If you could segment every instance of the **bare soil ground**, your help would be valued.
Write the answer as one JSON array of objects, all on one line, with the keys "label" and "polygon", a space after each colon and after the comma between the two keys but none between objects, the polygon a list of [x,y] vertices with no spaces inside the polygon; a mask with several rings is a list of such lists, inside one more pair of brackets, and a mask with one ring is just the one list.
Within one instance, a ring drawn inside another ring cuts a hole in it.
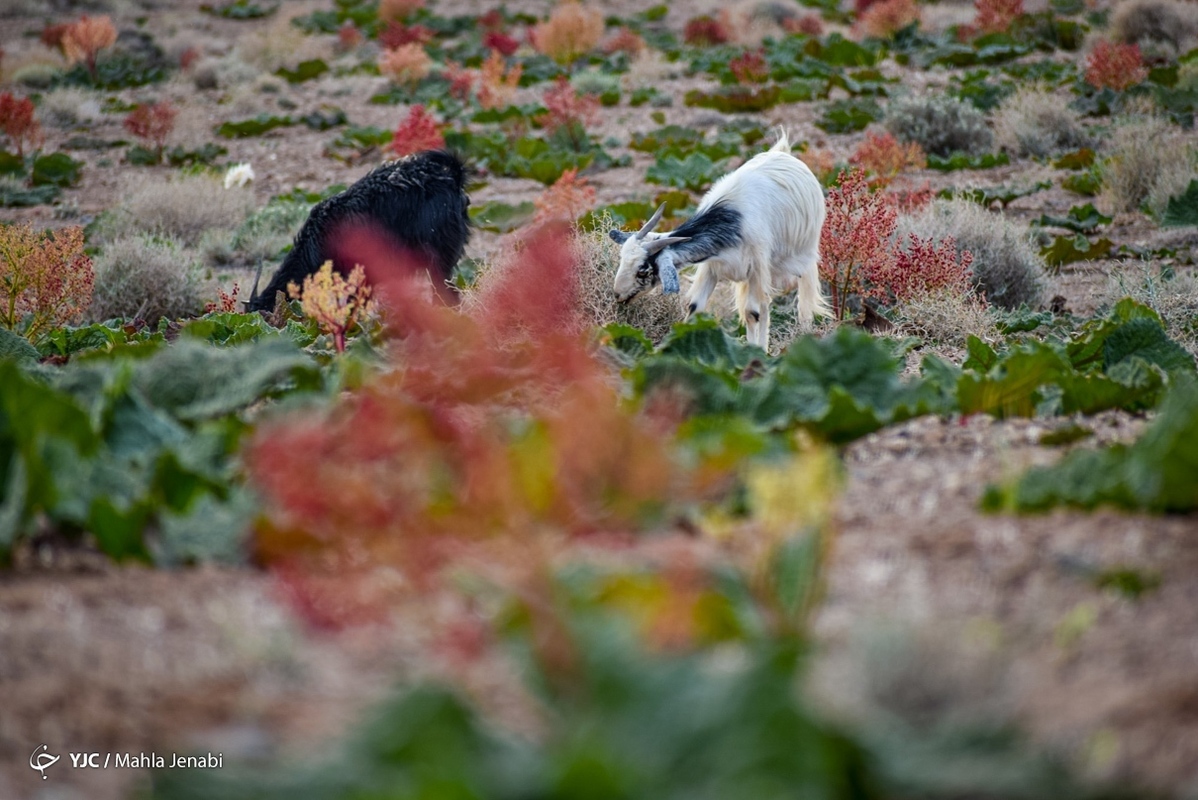
[{"label": "bare soil ground", "polygon": [[[1036,444],[1047,422],[971,420],[920,419],[888,429],[849,446],[827,599],[816,624],[821,651],[812,692],[833,711],[853,716],[882,701],[871,688],[889,680],[950,707],[1008,716],[1096,777],[1129,778],[1176,796],[1198,796],[1198,519],[1064,511],[1040,517],[987,516],[977,509],[982,487],[1027,465],[1057,459],[1061,451]],[[158,752],[199,748],[233,759],[282,752],[318,752],[389,686],[429,672],[429,643],[416,612],[393,626],[327,636],[305,632],[291,614],[270,577],[252,567],[163,571],[112,565],[49,542],[23,551],[14,570],[0,572],[0,799],[116,800],[145,777],[136,771],[53,768],[44,783],[28,763],[34,748],[46,741],[66,760],[67,751]],[[377,79],[329,78],[239,99],[222,90],[197,91],[185,75],[164,85],[116,93],[126,100],[172,98],[198,127],[179,135],[191,141],[213,141],[216,123],[284,109],[298,116],[333,102],[356,124],[393,127],[403,110],[369,104]],[[225,141],[231,162],[250,161],[259,175],[252,187],[259,204],[297,186],[312,190],[357,179],[370,164],[345,165],[322,155],[333,134],[295,125],[258,138]],[[118,2],[115,15],[121,28],[144,16],[143,28],[177,49],[193,44],[216,56],[273,21],[235,22],[199,13],[197,0],[143,7]],[[86,222],[120,199],[126,167],[117,149],[72,151],[87,164],[84,180],[58,208],[5,209],[0,217],[46,225]],[[1034,183],[1054,173],[1048,166],[1021,162],[977,174],[920,172],[911,180],[946,186]],[[860,135],[829,136],[815,127],[815,103],[765,112],[760,120],[846,156]],[[1076,312],[1092,312],[1114,262],[1087,262],[1064,271],[1055,288]],[[26,13],[0,18],[0,41],[11,58],[24,58],[41,46],[26,34],[65,16],[27,3]],[[715,129],[723,117],[681,104],[684,91],[711,83],[661,66],[659,85],[679,99],[665,111],[667,122]],[[634,152],[634,166],[593,175],[601,204],[652,196],[640,179],[651,158]],[[1194,232],[1163,234],[1140,215],[1124,215],[1106,233],[1118,243],[1194,247]],[[1160,577],[1160,586],[1137,599],[1095,587],[1094,575],[1123,567]],[[1013,203],[1008,213],[1023,218],[1064,213],[1077,199],[1056,187]],[[478,192],[475,202],[532,200],[543,188],[532,181],[497,179]],[[1132,438],[1144,420],[1111,413],[1089,422],[1097,435],[1078,446]],[[604,113],[599,138],[653,128],[645,110],[622,107]],[[715,3],[696,0],[671,4],[671,25],[716,8]],[[905,650],[872,650],[878,626],[904,631]],[[120,115],[110,115],[87,132],[98,138],[125,139]],[[500,243],[496,234],[478,234],[470,252],[483,258]],[[605,14],[632,14],[641,3],[597,2]],[[544,14],[548,2],[516,2],[508,8]],[[443,13],[487,10],[465,2],[439,6]],[[55,149],[74,132],[50,129],[48,149]],[[940,73],[910,77],[935,84],[947,79]],[[142,175],[168,168],[136,168]]]}]

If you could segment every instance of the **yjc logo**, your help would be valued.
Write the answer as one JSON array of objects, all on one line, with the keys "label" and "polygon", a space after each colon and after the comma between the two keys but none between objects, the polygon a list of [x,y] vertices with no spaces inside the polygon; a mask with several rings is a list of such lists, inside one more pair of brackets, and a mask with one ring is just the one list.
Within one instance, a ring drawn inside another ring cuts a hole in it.
[{"label": "yjc logo", "polygon": [[41,772],[43,781],[47,778],[44,771],[56,763],[60,758],[60,756],[47,753],[48,745],[44,744],[36,748],[32,755],[30,756],[30,767]]}]

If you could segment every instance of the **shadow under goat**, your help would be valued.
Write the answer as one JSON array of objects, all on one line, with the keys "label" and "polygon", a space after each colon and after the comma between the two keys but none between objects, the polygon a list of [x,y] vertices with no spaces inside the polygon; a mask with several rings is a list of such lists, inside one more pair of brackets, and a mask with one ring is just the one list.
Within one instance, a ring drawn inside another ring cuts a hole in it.
[{"label": "shadow under goat", "polygon": [[389,274],[398,264],[424,264],[435,288],[441,292],[447,286],[453,270],[462,255],[470,233],[469,200],[465,190],[468,169],[460,159],[449,151],[426,151],[386,163],[376,168],[342,192],[316,204],[296,236],[292,247],[267,286],[259,293],[256,288],[246,306],[249,311],[270,311],[275,307],[277,291],[286,294],[289,282],[302,286],[305,277],[317,272],[325,261],[331,260],[337,272],[348,274],[356,264],[362,264],[371,283],[383,282],[399,276]]}]

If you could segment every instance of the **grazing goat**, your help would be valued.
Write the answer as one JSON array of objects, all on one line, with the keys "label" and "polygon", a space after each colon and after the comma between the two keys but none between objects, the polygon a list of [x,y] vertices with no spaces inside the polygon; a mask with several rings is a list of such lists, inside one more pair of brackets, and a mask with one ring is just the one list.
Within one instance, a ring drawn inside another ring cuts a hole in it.
[{"label": "grazing goat", "polygon": [[678,266],[699,264],[687,297],[690,314],[704,310],[719,280],[736,281],[736,305],[746,329],[748,341],[768,350],[770,301],[777,294],[798,288],[797,313],[800,324],[809,327],[815,313],[830,315],[831,311],[821,291],[818,273],[820,232],[827,214],[821,185],[806,165],[792,155],[786,131],[768,152],[760,153],[733,172],[719,179],[701,201],[695,215],[669,234],[652,234],[663,214],[664,204],[635,235],[612,229],[609,236],[621,246],[621,262],[613,285],[619,301],[626,302],[660,282],[665,293],[678,292]]},{"label": "grazing goat", "polygon": [[276,292],[286,292],[289,282],[302,285],[304,278],[318,271],[325,260],[332,260],[336,270],[346,275],[358,263],[362,263],[370,280],[388,277],[379,273],[398,263],[418,263],[427,268],[435,284],[444,285],[463,253],[470,231],[466,188],[467,168],[457,156],[445,151],[427,151],[382,164],[342,192],[316,204],[296,236],[292,249],[260,296],[256,287],[246,307],[250,310],[272,310],[276,303]]}]

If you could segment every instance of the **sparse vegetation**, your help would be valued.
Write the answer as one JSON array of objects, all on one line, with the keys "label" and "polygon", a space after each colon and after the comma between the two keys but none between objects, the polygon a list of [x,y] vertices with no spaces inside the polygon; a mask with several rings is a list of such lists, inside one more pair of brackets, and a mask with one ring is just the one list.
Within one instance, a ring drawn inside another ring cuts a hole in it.
[{"label": "sparse vegetation", "polygon": [[95,290],[87,316],[96,321],[118,318],[132,319],[137,316],[155,326],[161,317],[173,320],[199,313],[203,308],[206,293],[195,253],[184,248],[180,241],[163,236],[126,235],[109,242],[95,259]]},{"label": "sparse vegetation", "polygon": [[1048,157],[1087,146],[1092,143],[1078,113],[1070,107],[1063,96],[1040,87],[1033,86],[1021,88],[1002,101],[995,113],[994,126],[998,145],[1019,156]]},{"label": "sparse vegetation", "polygon": [[226,190],[219,178],[206,175],[197,175],[166,180],[158,177],[133,178],[128,181],[123,200],[106,214],[100,223],[99,234],[105,241],[129,234],[142,233],[176,238],[187,245],[196,245],[203,235],[216,230],[233,231],[245,220],[253,206],[252,192],[249,188],[232,187]]},{"label": "sparse vegetation", "polygon": [[1193,141],[1160,115],[1148,114],[1118,119],[1104,150],[1105,157],[1101,166],[1101,199],[1114,212],[1134,211],[1145,205],[1155,213],[1162,213],[1170,197],[1181,193],[1198,173],[1198,150]]},{"label": "sparse vegetation", "polygon": [[913,234],[920,238],[941,241],[951,237],[958,249],[972,253],[973,285],[989,304],[1012,310],[1024,304],[1036,308],[1042,300],[1047,281],[1044,263],[1028,229],[1001,214],[989,211],[978,204],[966,199],[939,200],[914,214],[901,217],[898,228],[899,236]]},{"label": "sparse vegetation", "polygon": [[890,131],[902,140],[918,143],[927,153],[947,157],[954,153],[979,154],[989,150],[993,137],[983,114],[972,106],[946,94],[926,95],[909,95],[894,98],[886,110],[885,125]]}]

